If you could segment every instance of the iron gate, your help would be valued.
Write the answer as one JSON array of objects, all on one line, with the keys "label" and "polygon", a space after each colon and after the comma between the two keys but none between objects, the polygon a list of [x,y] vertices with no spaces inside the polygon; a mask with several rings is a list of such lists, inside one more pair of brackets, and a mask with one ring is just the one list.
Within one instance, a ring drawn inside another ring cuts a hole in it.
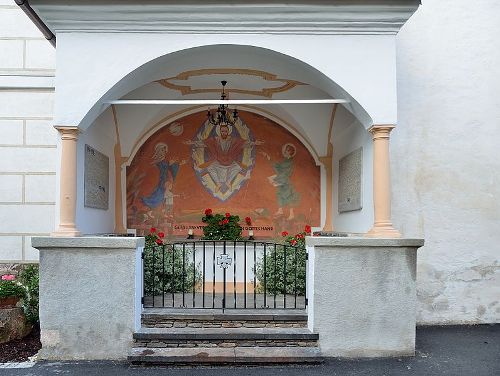
[{"label": "iron gate", "polygon": [[272,308],[277,309],[303,309],[307,306],[306,291],[306,265],[307,255],[304,248],[284,244],[253,241],[223,241],[201,240],[192,241],[188,240],[145,248],[142,256],[143,266],[143,307],[201,308],[250,309]]}]

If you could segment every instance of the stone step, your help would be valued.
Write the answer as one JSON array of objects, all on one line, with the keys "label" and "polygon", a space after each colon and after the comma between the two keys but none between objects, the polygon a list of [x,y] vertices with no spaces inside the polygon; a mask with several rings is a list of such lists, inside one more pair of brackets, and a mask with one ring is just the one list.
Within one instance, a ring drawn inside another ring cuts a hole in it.
[{"label": "stone step", "polygon": [[190,365],[219,364],[264,364],[303,363],[319,363],[323,361],[319,349],[315,347],[236,347],[232,348],[133,348],[129,354],[128,360],[134,364],[156,365],[169,364],[186,364]]},{"label": "stone step", "polygon": [[143,310],[142,319],[142,326],[152,328],[246,328],[303,328],[307,326],[307,313],[303,310],[273,310],[269,309],[249,310],[227,310],[224,312],[219,309],[159,309],[152,308]]},{"label": "stone step", "polygon": [[236,328],[232,329],[224,328],[207,328],[202,330],[195,328],[174,328],[166,330],[161,328],[141,328],[139,331],[134,333],[133,338],[137,340],[199,340],[201,341],[222,339],[243,340],[318,340],[318,334],[312,332],[305,328]]},{"label": "stone step", "polygon": [[201,328],[172,328],[168,329],[160,328],[141,328],[138,332],[134,333],[134,347],[171,348],[180,347],[185,348],[200,347],[211,348],[218,347],[222,348],[241,347],[317,347],[318,334],[314,333],[305,328]]}]

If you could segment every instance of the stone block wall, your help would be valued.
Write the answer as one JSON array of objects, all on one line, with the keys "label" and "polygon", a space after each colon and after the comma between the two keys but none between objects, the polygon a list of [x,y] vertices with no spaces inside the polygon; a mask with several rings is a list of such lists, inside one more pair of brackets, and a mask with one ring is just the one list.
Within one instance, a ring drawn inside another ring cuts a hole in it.
[{"label": "stone block wall", "polygon": [[57,133],[52,127],[55,66],[55,50],[20,9],[13,0],[0,0],[0,224],[0,264],[11,264],[38,261],[38,251],[31,247],[31,236],[49,234],[54,228],[54,211],[56,189],[55,176],[57,156],[56,151]]}]

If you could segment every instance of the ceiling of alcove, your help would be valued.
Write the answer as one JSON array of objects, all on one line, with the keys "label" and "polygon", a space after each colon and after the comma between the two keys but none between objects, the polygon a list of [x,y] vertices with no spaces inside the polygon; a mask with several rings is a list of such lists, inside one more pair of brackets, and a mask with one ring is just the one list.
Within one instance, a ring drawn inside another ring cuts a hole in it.
[{"label": "ceiling of alcove", "polygon": [[[122,97],[124,99],[219,99],[222,87],[220,81],[224,80],[228,81],[226,89],[230,99],[309,99],[328,98],[329,96],[319,89],[288,76],[276,74],[270,71],[248,68],[211,67],[186,70],[146,84]],[[253,106],[263,113],[271,113],[291,127],[297,129],[316,151],[318,156],[326,152],[327,143],[325,139],[330,125],[332,109],[332,104],[315,104],[313,105],[271,105]],[[180,105],[146,105],[142,106],[134,105],[119,105],[118,112],[121,126],[132,132],[140,127],[143,131],[172,114],[181,112],[189,107]],[[206,111],[207,106],[199,108]],[[240,109],[249,109],[241,105]]]},{"label": "ceiling of alcove", "polygon": [[205,93],[220,93],[221,89],[220,81],[224,80],[230,83],[226,91],[229,95],[234,94],[244,94],[271,98],[277,93],[281,93],[289,91],[297,86],[306,84],[299,81],[280,77],[275,74],[261,70],[238,68],[209,68],[205,69],[192,70],[183,72],[175,76],[162,79],[156,82],[169,89],[178,91],[182,95]]}]

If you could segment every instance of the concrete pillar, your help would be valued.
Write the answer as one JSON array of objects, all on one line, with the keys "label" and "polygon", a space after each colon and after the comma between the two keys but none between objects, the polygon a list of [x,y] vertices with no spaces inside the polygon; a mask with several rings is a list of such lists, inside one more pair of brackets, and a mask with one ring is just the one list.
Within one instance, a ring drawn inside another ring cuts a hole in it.
[{"label": "concrete pillar", "polygon": [[77,230],[75,222],[76,214],[77,178],[77,142],[79,130],[78,127],[74,127],[54,126],[60,133],[62,142],[61,144],[62,150],[61,157],[60,180],[60,215],[59,224],[56,230],[52,235],[55,236],[79,236],[80,232]]},{"label": "concrete pillar", "polygon": [[371,230],[367,233],[366,237],[393,238],[401,237],[401,235],[393,226],[391,218],[391,194],[390,171],[389,145],[390,133],[395,126],[393,125],[374,125],[369,130],[373,137],[373,190],[374,212],[374,224]]}]

